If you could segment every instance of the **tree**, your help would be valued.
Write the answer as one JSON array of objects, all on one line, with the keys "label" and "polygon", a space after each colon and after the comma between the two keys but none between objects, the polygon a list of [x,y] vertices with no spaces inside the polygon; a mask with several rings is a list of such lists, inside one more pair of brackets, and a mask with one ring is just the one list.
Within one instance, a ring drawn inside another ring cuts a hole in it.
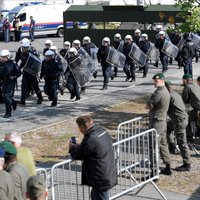
[{"label": "tree", "polygon": [[185,0],[178,0],[177,6],[180,6],[183,11],[185,11],[185,13],[182,13],[179,15],[185,19],[185,23],[181,24],[178,28],[179,30],[180,28],[182,32],[191,32],[189,31],[195,32],[199,32],[200,30],[200,0],[189,0],[191,1]]}]

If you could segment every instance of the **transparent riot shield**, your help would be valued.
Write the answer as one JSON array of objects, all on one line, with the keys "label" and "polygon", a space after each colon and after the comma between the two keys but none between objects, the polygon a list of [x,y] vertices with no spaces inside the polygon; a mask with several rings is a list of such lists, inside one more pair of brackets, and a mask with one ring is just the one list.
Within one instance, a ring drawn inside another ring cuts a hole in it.
[{"label": "transparent riot shield", "polygon": [[68,63],[66,59],[59,53],[56,55],[60,57],[58,58],[60,58],[63,69],[63,71],[64,73],[67,67],[68,67]]},{"label": "transparent riot shield", "polygon": [[150,42],[150,47],[147,53],[147,56],[151,59],[155,61],[159,60],[160,52],[155,46],[155,44]]},{"label": "transparent riot shield", "polygon": [[167,40],[166,39],[162,49],[161,50],[163,53],[172,58],[176,58],[178,54],[179,50],[178,47],[171,43],[171,42]]},{"label": "transparent riot shield", "polygon": [[93,74],[96,70],[95,62],[94,61],[90,56],[85,50],[85,49],[81,47],[78,51],[78,54],[83,56],[81,57],[83,58],[86,65],[90,71],[91,74]]},{"label": "transparent riot shield", "polygon": [[122,41],[124,40],[120,41],[120,43],[117,49],[119,52],[123,53],[124,41]]},{"label": "transparent riot shield", "polygon": [[111,64],[117,67],[122,68],[124,67],[126,58],[125,55],[115,49],[110,47],[109,50],[109,51],[106,61]]},{"label": "transparent riot shield", "polygon": [[97,48],[92,48],[90,49],[91,57],[94,61],[97,61],[97,56],[98,48],[96,47]]},{"label": "transparent riot shield", "polygon": [[183,40],[183,36],[177,45],[177,47],[178,47],[181,52],[183,47],[183,46],[186,40],[184,38]]},{"label": "transparent riot shield", "polygon": [[79,86],[79,87],[83,87],[84,86],[89,82],[90,82],[92,75],[90,72],[89,68],[88,68],[82,55],[81,55],[78,57],[73,61],[69,64],[70,69],[73,74],[76,81]]},{"label": "transparent riot shield", "polygon": [[196,35],[198,34],[191,33],[190,36],[191,34],[191,38],[194,44],[195,45],[193,45],[196,50],[200,51],[200,36]]},{"label": "transparent riot shield", "polygon": [[39,58],[30,52],[29,51],[29,56],[26,63],[25,64],[23,68],[23,70],[31,74],[32,75],[37,77],[39,72],[41,71],[41,67],[42,61],[39,59],[41,58]]},{"label": "transparent riot shield", "polygon": [[131,51],[129,53],[129,57],[136,62],[139,66],[143,67],[145,64],[147,59],[147,55],[134,43],[132,45]]}]

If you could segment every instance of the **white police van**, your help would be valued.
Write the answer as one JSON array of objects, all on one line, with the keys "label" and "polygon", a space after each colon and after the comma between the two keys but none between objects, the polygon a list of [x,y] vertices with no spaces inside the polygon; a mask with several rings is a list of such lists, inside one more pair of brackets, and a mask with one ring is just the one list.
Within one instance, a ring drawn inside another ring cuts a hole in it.
[{"label": "white police van", "polygon": [[[30,16],[32,16],[36,23],[35,26],[35,35],[40,35],[55,34],[60,37],[64,36],[63,35],[63,12],[67,10],[72,4],[51,4],[40,3],[36,4],[21,4],[21,5],[14,8],[4,17],[9,19],[11,30],[11,39],[14,39],[14,32],[13,23],[14,17],[18,17],[20,20],[20,24],[22,27],[22,37],[27,36],[28,36],[30,23]],[[85,22],[79,22],[80,29],[81,28],[85,28],[87,27],[87,23]],[[73,22],[67,22],[66,26],[69,28],[73,28]],[[0,25],[0,31],[2,34],[2,22]]]}]

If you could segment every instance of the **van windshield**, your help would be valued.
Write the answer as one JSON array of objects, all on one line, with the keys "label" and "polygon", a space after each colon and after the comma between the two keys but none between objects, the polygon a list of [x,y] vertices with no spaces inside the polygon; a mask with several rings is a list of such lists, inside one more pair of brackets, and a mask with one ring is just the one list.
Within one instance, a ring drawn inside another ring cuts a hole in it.
[{"label": "van windshield", "polygon": [[14,19],[14,17],[18,14],[14,12],[10,12],[6,15],[5,19],[6,18],[10,21],[8,22],[12,22]]}]

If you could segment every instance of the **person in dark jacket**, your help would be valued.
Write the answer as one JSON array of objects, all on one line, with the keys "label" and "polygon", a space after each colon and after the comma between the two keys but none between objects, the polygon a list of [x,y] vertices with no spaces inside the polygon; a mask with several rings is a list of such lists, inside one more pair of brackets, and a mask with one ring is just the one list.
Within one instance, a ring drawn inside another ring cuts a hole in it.
[{"label": "person in dark jacket", "polygon": [[3,23],[3,30],[4,36],[4,40],[6,43],[10,41],[10,24],[8,19],[6,18]]},{"label": "person in dark jacket", "polygon": [[168,69],[168,57],[164,52],[163,54],[162,49],[164,45],[166,39],[165,37],[165,33],[164,31],[160,31],[158,34],[159,38],[157,39],[155,43],[155,47],[159,49],[160,53],[160,59],[162,66],[162,71],[163,73],[167,71]]},{"label": "person in dark jacket", "polygon": [[68,41],[65,41],[63,46],[64,48],[60,50],[60,53],[63,57],[64,58],[67,60],[68,56],[68,50],[70,49],[71,45],[72,44]]},{"label": "person in dark jacket", "polygon": [[[22,90],[21,91],[21,99],[19,102],[19,104],[24,105],[26,104],[26,99],[27,95],[30,91],[30,89],[32,86],[34,90],[38,97],[37,104],[41,104],[43,100],[42,94],[40,89],[39,86],[38,78],[38,74],[32,74],[32,72],[26,70],[32,67],[31,64],[33,63],[28,63],[28,60],[30,57],[29,53],[30,54],[35,55],[33,56],[39,57],[39,55],[37,51],[32,48],[29,40],[24,38],[21,43],[21,52],[18,56],[18,51],[15,59],[18,57],[20,57],[16,60],[21,60],[20,69],[23,69],[22,85],[21,86]],[[25,71],[25,67],[27,68]]]},{"label": "person in dark jacket", "polygon": [[50,50],[48,50],[45,54],[45,59],[42,63],[40,78],[41,80],[44,76],[45,81],[44,90],[46,95],[48,95],[49,100],[53,101],[52,102],[51,107],[53,107],[57,106],[57,99],[58,101],[57,95],[58,83],[58,79],[62,71],[59,64],[58,63],[53,57],[54,57],[54,52]]},{"label": "person in dark jacket", "polygon": [[70,93],[71,94],[70,99],[74,99],[76,97],[75,101],[81,100],[80,99],[80,94],[79,87],[73,74],[70,68],[71,62],[73,62],[76,58],[77,60],[78,55],[77,54],[77,49],[73,47],[69,49],[68,53],[69,55],[67,61],[69,66],[66,69],[64,73],[64,75],[66,79],[67,83],[66,82],[66,86]]},{"label": "person in dark jacket", "polygon": [[45,46],[45,48],[43,50],[43,57],[45,54],[45,52],[49,50],[52,45],[53,47],[53,41],[48,39],[47,39],[44,44]]},{"label": "person in dark jacket", "polygon": [[135,42],[138,46],[140,38],[141,34],[141,31],[138,29],[136,29],[134,33],[133,42]]},{"label": "person in dark jacket", "polygon": [[131,51],[133,40],[131,35],[126,35],[125,38],[125,40],[123,48],[123,53],[126,57],[126,59],[124,69],[123,69],[126,75],[126,81],[128,81],[131,77],[131,82],[136,80],[135,73],[135,65],[134,61],[129,57],[130,50]]},{"label": "person in dark jacket", "polygon": [[190,34],[188,33],[184,33],[183,38],[185,41],[185,42],[183,46],[181,55],[182,55],[184,71],[184,74],[188,74],[193,75],[192,65],[192,61],[195,55],[195,50],[193,46],[193,42],[191,38],[190,39]]},{"label": "person in dark jacket", "polygon": [[[141,35],[140,40],[138,44],[139,48],[146,54],[148,53],[150,47],[150,43],[148,39],[148,35],[144,33],[144,34]],[[149,66],[149,59],[147,58],[146,62],[143,68],[143,78],[146,78],[147,76],[147,74]]]},{"label": "person in dark jacket", "polygon": [[17,102],[13,99],[15,88],[16,79],[21,75],[21,72],[18,66],[14,62],[10,60],[10,53],[9,51],[5,49],[0,52],[0,78],[1,76],[3,81],[2,88],[5,106],[6,108],[6,112],[4,116],[4,118],[6,118],[11,117],[11,113],[12,109],[15,110],[16,110],[17,104]]},{"label": "person in dark jacket", "polygon": [[109,200],[109,195],[108,191],[117,184],[117,174],[114,153],[112,145],[112,140],[110,135],[105,129],[98,125],[94,123],[92,119],[88,116],[81,116],[77,118],[76,122],[78,126],[80,131],[84,136],[83,140],[82,140],[81,144],[74,144],[70,141],[70,147],[69,151],[73,159],[79,160],[83,160],[82,169],[82,184],[85,185],[91,186],[92,188],[91,194],[92,200]]},{"label": "person in dark jacket", "polygon": [[109,80],[110,76],[112,81],[114,78],[114,73],[113,73],[111,64],[109,64],[106,60],[109,52],[110,40],[108,37],[104,37],[106,38],[103,38],[102,42],[102,46],[100,46],[99,50],[98,48],[97,56],[98,62],[101,63],[104,80],[103,82],[103,86],[102,90],[106,90],[107,88],[107,86],[109,82]]}]

